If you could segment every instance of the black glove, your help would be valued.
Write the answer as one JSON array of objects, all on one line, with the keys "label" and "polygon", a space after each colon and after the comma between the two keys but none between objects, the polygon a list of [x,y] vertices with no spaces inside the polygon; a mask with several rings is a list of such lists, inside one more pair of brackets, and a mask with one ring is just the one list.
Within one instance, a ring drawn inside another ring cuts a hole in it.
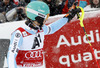
[{"label": "black glove", "polygon": [[80,8],[76,8],[76,7],[78,3],[79,2],[74,2],[71,8],[69,8],[69,12],[64,16],[64,18],[68,18],[68,23],[75,15],[75,14],[79,13],[81,11]]},{"label": "black glove", "polygon": [[76,8],[71,10],[64,16],[64,18],[68,18],[68,23],[71,19],[72,21],[72,19],[75,15],[81,11],[80,8]]}]

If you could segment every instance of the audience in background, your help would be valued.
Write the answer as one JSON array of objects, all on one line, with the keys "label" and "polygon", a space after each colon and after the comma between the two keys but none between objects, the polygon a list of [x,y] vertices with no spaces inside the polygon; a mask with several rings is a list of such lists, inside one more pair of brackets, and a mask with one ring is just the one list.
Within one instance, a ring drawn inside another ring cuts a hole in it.
[{"label": "audience in background", "polygon": [[87,6],[88,4],[89,6],[89,0],[78,0],[79,2],[79,6],[83,8]]},{"label": "audience in background", "polygon": [[[6,20],[5,14],[13,8],[17,7],[14,3],[9,0],[4,0],[0,2],[0,22],[7,22],[7,18]],[[3,18],[5,19],[2,19]]]},{"label": "audience in background", "polygon": [[90,1],[90,5],[88,5],[83,9],[86,11],[91,11],[100,10],[100,0],[88,0]]},{"label": "audience in background", "polygon": [[57,14],[62,14],[62,9],[64,8],[65,2],[67,0],[59,0],[57,6],[57,11],[56,9]]},{"label": "audience in background", "polygon": [[10,0],[3,0],[0,4],[1,11],[0,9],[1,13],[0,11],[1,14],[3,11],[4,14],[13,8],[17,7],[16,6],[13,2],[10,2]]},{"label": "audience in background", "polygon": [[100,8],[100,0],[90,0],[91,8]]},{"label": "audience in background", "polygon": [[19,2],[18,7],[14,8],[6,13],[6,19],[9,21],[16,21],[23,20],[27,17],[26,16],[24,11],[26,10],[22,10],[25,8],[26,4],[23,0]]},{"label": "audience in background", "polygon": [[68,9],[71,7],[76,0],[68,0]]},{"label": "audience in background", "polygon": [[83,7],[81,8],[85,8],[88,4],[89,6],[89,0],[66,0],[64,8],[62,10],[62,14],[64,14],[68,12],[70,7],[72,6],[75,1],[78,1],[78,6]]},{"label": "audience in background", "polygon": [[62,14],[62,8],[63,8],[65,4],[65,0],[42,0],[46,3],[47,3],[50,9],[50,16],[59,15],[57,14]]},{"label": "audience in background", "polygon": [[19,4],[19,0],[10,0],[13,2],[17,5]]},{"label": "audience in background", "polygon": [[[23,7],[24,8],[29,2],[34,1],[43,1],[48,4],[48,5],[50,9],[50,16],[52,16],[60,14],[66,14],[69,10],[69,9],[73,4],[75,1],[78,1],[78,6],[80,6],[84,8],[85,9],[90,8],[88,7],[93,8],[99,8],[100,6],[100,0],[90,0],[90,3],[89,0],[2,0],[4,1],[0,0],[0,23],[2,19],[3,21],[3,17],[6,17],[5,18],[6,19],[4,19],[6,23],[8,20],[6,18],[7,18],[11,15],[11,18],[10,19],[14,17],[9,13],[11,13],[13,10],[14,14],[16,11],[17,15],[16,13],[17,16],[16,19],[12,19],[12,20],[16,20],[14,21],[25,19],[25,14],[22,13],[24,12],[21,13],[16,10],[15,7]],[[7,16],[8,14],[8,17],[7,17],[4,16]]]},{"label": "audience in background", "polygon": [[63,9],[62,7],[62,14],[64,14],[68,12],[70,7],[72,6],[75,1],[76,0],[66,0],[64,7]]},{"label": "audience in background", "polygon": [[48,7],[49,5],[50,11],[50,16],[52,16],[56,14],[56,11],[55,11],[57,7],[56,6],[56,0],[43,0],[46,4],[47,2]]}]

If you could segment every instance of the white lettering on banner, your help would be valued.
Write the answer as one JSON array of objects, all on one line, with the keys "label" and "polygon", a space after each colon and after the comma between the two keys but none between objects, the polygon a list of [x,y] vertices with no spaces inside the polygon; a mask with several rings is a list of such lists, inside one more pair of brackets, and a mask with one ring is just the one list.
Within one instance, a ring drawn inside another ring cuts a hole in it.
[{"label": "white lettering on banner", "polygon": [[[73,37],[70,38],[71,42],[70,44],[69,42],[65,36],[64,35],[60,35],[57,45],[57,49],[58,48],[62,45],[66,45],[69,46],[74,45],[78,45],[82,44],[82,40],[84,43],[88,43],[88,41],[85,34],[84,37],[83,35],[83,39],[81,36],[78,36],[78,40],[79,41],[75,42],[75,38]],[[90,39],[89,38],[90,42],[91,43],[95,42],[95,40],[96,39],[97,43],[98,42],[100,41],[99,32],[98,30],[95,30],[95,34],[93,34],[93,31],[90,31],[90,34],[87,34],[87,35]],[[94,37],[97,37],[95,38],[94,40]],[[65,41],[62,41],[63,40]],[[94,35],[95,35],[95,36],[94,36]]]},{"label": "white lettering on banner", "polygon": [[71,40],[72,44],[73,45],[77,45],[82,43],[81,38],[81,36],[78,36],[78,42],[76,42],[78,43],[74,42],[74,37],[71,37],[71,38],[72,42]]},{"label": "white lettering on banner", "polygon": [[[76,61],[73,53],[71,56],[67,55],[62,55],[59,59],[60,64],[65,65],[66,63],[69,68],[71,65],[71,60],[73,63],[77,63],[80,62],[93,60],[92,54],[89,52],[85,52],[85,54],[84,52],[82,57],[80,53],[78,55],[78,59]],[[96,59],[100,59],[100,55],[99,57],[100,51],[97,51],[95,48],[94,53],[96,57]],[[66,61],[63,61],[63,59],[66,59]],[[75,54],[75,56],[76,56],[76,55]]]},{"label": "white lettering on banner", "polygon": [[100,31],[96,30],[96,39],[98,43],[100,40],[99,33],[98,32]]},{"label": "white lettering on banner", "polygon": [[74,63],[81,62],[81,54],[78,54],[78,60],[75,60],[74,55],[73,53],[71,56],[72,60]]},{"label": "white lettering on banner", "polygon": [[[63,65],[67,64],[69,68],[70,66],[70,61],[69,56],[62,56],[59,58],[59,62]],[[64,60],[64,57],[67,61],[66,62],[62,61],[63,58]]]},{"label": "white lettering on banner", "polygon": [[[70,46],[70,44],[67,39],[66,39],[64,35],[61,35],[58,42],[57,47],[60,47],[60,45],[64,45],[65,44],[69,46]],[[64,40],[64,42],[61,41]]]},{"label": "white lettering on banner", "polygon": [[25,56],[25,58],[29,59],[32,58],[37,58],[42,57],[42,50],[38,50],[40,51],[34,51],[30,52],[32,51],[26,53]]},{"label": "white lettering on banner", "polygon": [[83,58],[84,61],[87,61],[92,60],[92,54],[89,52],[83,53],[84,57]]}]

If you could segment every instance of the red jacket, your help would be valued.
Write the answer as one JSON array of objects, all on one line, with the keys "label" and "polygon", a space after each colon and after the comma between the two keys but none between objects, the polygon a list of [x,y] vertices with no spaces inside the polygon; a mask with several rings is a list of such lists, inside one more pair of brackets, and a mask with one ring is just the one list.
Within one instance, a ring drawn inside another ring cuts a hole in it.
[{"label": "red jacket", "polygon": [[[62,14],[64,14],[68,12],[69,11],[68,8],[68,0],[66,0],[64,8],[62,10]],[[80,1],[86,1],[88,6],[89,2],[89,0],[78,0],[78,5],[79,7]],[[76,0],[76,1],[77,1],[77,0]]]},{"label": "red jacket", "polygon": [[18,5],[19,1],[20,0],[13,0],[16,5]]},{"label": "red jacket", "polygon": [[68,12],[68,0],[66,0],[64,8],[62,10],[62,14],[64,14]]}]

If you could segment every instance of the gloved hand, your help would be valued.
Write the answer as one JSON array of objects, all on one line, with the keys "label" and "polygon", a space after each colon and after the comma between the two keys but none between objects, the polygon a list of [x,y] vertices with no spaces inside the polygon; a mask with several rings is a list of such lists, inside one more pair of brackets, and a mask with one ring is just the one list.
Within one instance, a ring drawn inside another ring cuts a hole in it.
[{"label": "gloved hand", "polygon": [[77,2],[75,2],[69,10],[69,11],[64,17],[64,18],[68,18],[68,23],[71,19],[72,21],[72,19],[75,15],[81,11],[81,9],[80,8],[76,8]]}]

